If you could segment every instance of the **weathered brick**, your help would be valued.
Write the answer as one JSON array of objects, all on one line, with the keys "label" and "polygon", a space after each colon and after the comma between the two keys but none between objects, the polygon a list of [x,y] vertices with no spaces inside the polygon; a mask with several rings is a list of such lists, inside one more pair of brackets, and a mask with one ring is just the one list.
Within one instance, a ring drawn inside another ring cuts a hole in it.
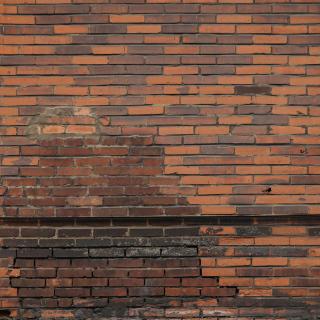
[{"label": "weathered brick", "polygon": [[318,232],[319,196],[319,94],[319,16],[319,5],[314,1],[272,0],[166,1],[116,1],[109,3],[99,0],[4,0],[1,8],[3,31],[1,66],[0,154],[0,211],[2,226],[0,233],[0,317],[16,319],[65,318],[111,318],[124,319],[224,317],[268,319],[276,314],[283,319],[313,318],[318,312],[318,290],[311,287],[318,284],[319,268]]}]

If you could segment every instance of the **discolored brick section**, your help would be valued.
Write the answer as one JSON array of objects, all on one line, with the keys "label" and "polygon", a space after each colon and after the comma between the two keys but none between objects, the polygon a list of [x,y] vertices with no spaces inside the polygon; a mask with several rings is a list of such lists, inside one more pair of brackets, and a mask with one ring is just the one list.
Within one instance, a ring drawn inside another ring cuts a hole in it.
[{"label": "discolored brick section", "polygon": [[[0,252],[1,272],[1,312],[10,314],[13,319],[208,319],[316,319],[319,312],[319,236],[320,228],[313,226],[319,222],[317,217],[309,218],[296,216],[284,219],[268,218],[264,220],[226,218],[216,219],[168,218],[164,220],[153,218],[136,218],[131,220],[115,218],[97,221],[72,219],[47,220],[17,220],[1,222],[7,231],[3,236]],[[19,234],[14,239],[11,234]]]}]

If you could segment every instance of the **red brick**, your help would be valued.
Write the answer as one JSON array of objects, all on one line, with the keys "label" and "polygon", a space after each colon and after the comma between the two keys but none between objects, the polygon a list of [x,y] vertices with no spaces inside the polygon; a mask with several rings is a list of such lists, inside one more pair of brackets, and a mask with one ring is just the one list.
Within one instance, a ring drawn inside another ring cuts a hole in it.
[{"label": "red brick", "polygon": [[144,22],[144,15],[125,15],[121,14],[123,15],[110,15],[110,22],[113,23],[139,23]]},{"label": "red brick", "polygon": [[[138,318],[188,318],[211,317],[268,319],[278,312],[280,317],[311,317],[319,291],[311,286],[318,286],[319,266],[319,185],[319,86],[320,82],[319,53],[319,6],[316,1],[262,0],[173,0],[127,1],[77,0],[3,0],[2,13],[0,140],[0,211],[2,226],[0,230],[0,318],[76,318],[79,306],[87,318],[94,318],[102,307],[107,316]],[[294,301],[303,301],[296,309]]]},{"label": "red brick", "polygon": [[200,25],[199,28],[199,32],[202,33],[234,33],[235,31],[235,26],[226,24],[227,25],[221,24],[214,25],[210,24],[212,25]]}]

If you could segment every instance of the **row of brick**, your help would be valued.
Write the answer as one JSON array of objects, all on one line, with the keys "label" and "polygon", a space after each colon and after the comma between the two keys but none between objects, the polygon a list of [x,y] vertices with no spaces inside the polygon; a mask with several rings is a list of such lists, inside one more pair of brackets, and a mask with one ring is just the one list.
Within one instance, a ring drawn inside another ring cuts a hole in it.
[{"label": "row of brick", "polygon": [[[117,4],[106,2],[102,4],[98,4],[91,1],[80,1],[85,4],[78,5],[76,1],[69,5],[62,5],[63,1],[54,5],[56,6],[45,5],[48,0],[39,0],[35,1],[31,0],[29,2],[25,1],[16,2],[4,1],[4,12],[9,15],[35,15],[65,14],[66,23],[70,23],[69,14],[98,14],[102,13],[115,14],[121,14],[123,21],[127,23],[136,22],[131,20],[124,15],[127,13],[134,14],[141,13],[152,14],[176,13],[181,14],[185,13],[189,14],[196,13],[221,13],[225,14],[234,13],[252,13],[256,14],[263,13],[281,13],[285,14],[294,13],[315,13],[319,8],[316,2],[299,0],[294,3],[284,4],[278,4],[282,1],[275,3],[271,1],[236,0],[238,1],[223,0],[215,1],[203,1],[199,4],[192,4],[192,0],[187,1],[191,3],[183,3],[175,1],[167,1],[163,3],[157,4],[157,1],[150,1],[153,4],[148,4],[149,1],[134,4],[124,2]],[[302,22],[302,17],[296,20]],[[235,21],[239,23],[244,22],[242,21]],[[70,1],[65,1],[65,3],[70,3]],[[220,5],[217,3],[227,3]],[[19,7],[14,5],[19,3]],[[249,4],[254,2],[256,4]]]},{"label": "row of brick", "polygon": [[[32,238],[87,238],[91,238],[126,237],[146,236],[150,237],[173,236],[182,233],[189,236],[194,236],[199,234],[203,236],[224,235],[232,235],[236,237],[261,236],[294,236],[299,237],[306,236],[311,236],[310,240],[318,241],[313,236],[317,237],[320,233],[320,227],[316,226],[303,226],[299,225],[291,226],[283,225],[277,226],[269,225],[247,226],[201,226],[167,227],[165,228],[158,226],[156,221],[147,226],[144,220],[138,223],[142,227],[134,226],[125,226],[130,223],[125,220],[118,221],[119,227],[115,221],[115,226],[109,228],[107,221],[103,222],[104,227],[81,227],[72,223],[65,222],[65,226],[57,227],[53,227],[43,222],[41,227],[25,226],[11,226],[9,222],[4,223],[5,228],[0,230],[0,234],[2,238],[11,238],[15,237]],[[163,246],[165,242],[172,245],[174,239],[154,239],[160,243],[153,242],[152,245]],[[131,239],[130,246],[134,244],[135,240]],[[143,242],[149,246],[150,240]],[[111,239],[108,239],[107,244],[110,244]],[[119,238],[114,241],[121,241]],[[167,224],[170,224],[170,220],[168,220]],[[189,243],[192,244],[192,239]]]}]

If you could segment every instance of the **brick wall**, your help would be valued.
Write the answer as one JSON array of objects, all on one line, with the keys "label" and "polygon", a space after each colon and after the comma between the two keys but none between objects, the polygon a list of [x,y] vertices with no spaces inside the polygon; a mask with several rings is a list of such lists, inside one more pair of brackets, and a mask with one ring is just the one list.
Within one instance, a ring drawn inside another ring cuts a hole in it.
[{"label": "brick wall", "polygon": [[320,307],[319,269],[320,163],[319,135],[320,131],[320,67],[320,4],[315,0],[1,0],[0,135],[0,319],[162,319],[295,319],[317,319]]},{"label": "brick wall", "polygon": [[0,262],[1,304],[0,315],[5,315],[12,308],[11,315],[21,319],[156,319],[235,319],[239,320],[258,319],[286,319],[305,320],[318,319],[320,312],[320,280],[319,219],[310,216],[306,218],[267,219],[263,220],[229,218],[198,220],[186,218],[150,219],[143,218],[130,221],[118,218],[95,221],[55,220],[54,226],[50,221],[38,221],[38,225],[30,224],[29,220],[6,222],[1,234],[3,239]]}]

